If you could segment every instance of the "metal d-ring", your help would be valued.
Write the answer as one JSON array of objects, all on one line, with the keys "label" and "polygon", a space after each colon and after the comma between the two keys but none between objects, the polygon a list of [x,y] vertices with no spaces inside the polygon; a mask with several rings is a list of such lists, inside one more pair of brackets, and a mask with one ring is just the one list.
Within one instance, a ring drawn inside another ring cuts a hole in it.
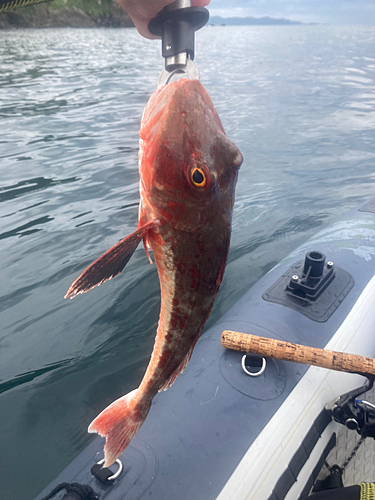
[{"label": "metal d-ring", "polygon": [[[116,479],[120,474],[122,472],[123,466],[122,462],[118,459],[116,459],[115,463],[117,463],[118,467],[119,467],[116,473],[106,479],[110,481]],[[96,464],[101,465],[106,460],[102,459]]]},{"label": "metal d-ring", "polygon": [[243,371],[248,375],[252,377],[257,377],[259,376],[265,371],[266,367],[266,360],[263,356],[262,359],[262,365],[259,371],[255,372],[251,372],[247,369],[246,364],[246,355],[247,357],[246,353],[242,358],[241,363]]}]

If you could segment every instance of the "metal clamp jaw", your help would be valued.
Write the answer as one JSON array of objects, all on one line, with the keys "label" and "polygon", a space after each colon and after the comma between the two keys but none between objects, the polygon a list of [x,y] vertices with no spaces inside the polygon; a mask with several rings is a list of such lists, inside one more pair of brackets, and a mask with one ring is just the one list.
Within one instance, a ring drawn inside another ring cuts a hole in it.
[{"label": "metal clamp jaw", "polygon": [[177,0],[161,11],[158,16],[149,22],[149,31],[153,34],[162,37],[162,54],[165,59],[165,69],[158,78],[158,87],[167,83],[175,73],[186,73],[192,79],[199,79],[197,66],[192,62],[194,60],[195,42],[195,31],[203,27],[207,22],[209,17],[209,13],[207,9],[200,7],[191,7],[191,0]]},{"label": "metal clamp jaw", "polygon": [[326,404],[326,410],[330,411],[335,421],[344,425],[350,429],[355,430],[363,437],[370,437],[375,438],[375,405],[367,401],[357,398],[362,394],[366,392],[372,388],[375,380],[374,376],[364,375],[369,379],[365,385],[348,392],[342,395],[330,403]]}]

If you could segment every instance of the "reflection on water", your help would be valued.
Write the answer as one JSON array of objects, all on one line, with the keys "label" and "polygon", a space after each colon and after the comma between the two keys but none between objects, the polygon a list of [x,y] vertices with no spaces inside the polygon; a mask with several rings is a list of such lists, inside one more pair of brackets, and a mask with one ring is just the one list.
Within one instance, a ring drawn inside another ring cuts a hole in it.
[{"label": "reflection on water", "polygon": [[[113,399],[138,386],[152,349],[159,311],[159,287],[155,266],[150,266],[142,248],[137,249],[122,276],[70,302],[62,299],[71,283],[87,265],[136,227],[138,208],[138,132],[142,112],[162,66],[159,43],[141,39],[134,30],[59,30],[0,31],[0,297],[0,399],[1,497],[7,500],[31,500],[90,440],[85,428],[95,415]],[[371,27],[277,26],[273,27],[208,27],[197,33],[197,59],[202,81],[211,95],[230,138],[239,145],[244,157],[237,189],[231,249],[225,278],[209,324],[218,319],[252,284],[300,243],[368,196],[374,196],[375,82],[375,29]],[[43,478],[38,472],[43,464]]]},{"label": "reflection on water", "polygon": [[[0,202],[11,200],[15,198],[31,192],[40,190],[47,189],[52,186],[60,184],[68,183],[77,181],[80,178],[76,177],[65,179],[59,180],[47,179],[43,177],[36,178],[23,181],[19,181],[16,185],[6,186],[0,188]],[[19,161],[19,157],[15,160]]]}]

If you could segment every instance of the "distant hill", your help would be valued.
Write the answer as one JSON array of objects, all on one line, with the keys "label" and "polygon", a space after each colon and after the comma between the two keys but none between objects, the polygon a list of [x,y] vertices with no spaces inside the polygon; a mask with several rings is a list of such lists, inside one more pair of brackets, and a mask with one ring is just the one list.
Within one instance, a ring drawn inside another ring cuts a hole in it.
[{"label": "distant hill", "polygon": [[288,19],[280,18],[263,17],[259,18],[251,17],[231,17],[225,18],[218,16],[210,16],[209,24],[218,25],[299,25],[303,24],[302,22],[294,21]]},{"label": "distant hill", "polygon": [[56,0],[20,8],[6,12],[0,13],[0,29],[19,28],[73,27],[127,27],[134,26],[128,15],[120,6],[116,0]]},{"label": "distant hill", "polygon": [[[8,12],[0,12],[0,29],[18,28],[71,27],[127,27],[134,26],[126,12],[120,6],[116,0],[55,0],[13,10]],[[208,24],[219,25],[298,25],[303,23],[286,19],[279,19],[267,17],[256,18],[252,17],[231,17],[225,18],[218,16],[211,16]]]}]

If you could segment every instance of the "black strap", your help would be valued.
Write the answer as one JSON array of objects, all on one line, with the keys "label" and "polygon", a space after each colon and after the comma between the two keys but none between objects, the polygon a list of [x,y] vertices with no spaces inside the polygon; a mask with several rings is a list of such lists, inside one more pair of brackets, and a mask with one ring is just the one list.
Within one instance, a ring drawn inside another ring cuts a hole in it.
[{"label": "black strap", "polygon": [[337,465],[332,466],[334,467],[330,467],[330,473],[325,479],[321,480],[317,480],[314,486],[313,493],[338,488],[343,488],[344,486],[342,478],[343,470]]},{"label": "black strap", "polygon": [[[94,491],[90,486],[86,485],[82,485],[78,483],[62,483],[57,486],[45,497],[41,500],[49,500],[55,496],[59,492],[64,489],[65,489],[68,495],[72,494],[70,498],[73,500],[97,500],[98,498]],[[67,499],[67,497],[63,497]]]},{"label": "black strap", "polygon": [[360,495],[361,489],[359,485],[350,486],[342,488],[332,489],[314,494],[308,497],[309,500],[360,500]]}]

